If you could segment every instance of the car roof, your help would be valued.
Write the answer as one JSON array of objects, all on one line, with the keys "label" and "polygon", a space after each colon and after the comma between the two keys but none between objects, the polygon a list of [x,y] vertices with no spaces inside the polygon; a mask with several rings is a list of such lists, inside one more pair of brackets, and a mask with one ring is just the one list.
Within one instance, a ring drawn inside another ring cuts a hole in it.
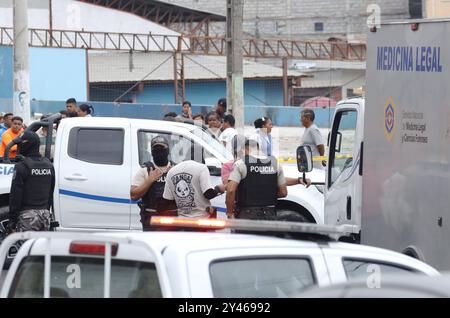
[{"label": "car roof", "polygon": [[221,248],[258,247],[286,247],[309,248],[319,247],[323,249],[330,249],[342,251],[348,251],[370,253],[375,255],[378,254],[389,257],[398,257],[403,258],[407,261],[419,261],[397,252],[375,247],[341,242],[311,239],[307,240],[281,238],[269,235],[240,234],[223,232],[157,231],[142,232],[132,231],[122,231],[114,232],[106,231],[102,232],[87,233],[85,232],[60,232],[65,234],[62,238],[67,240],[68,234],[73,240],[89,238],[95,238],[96,235],[102,236],[115,237],[124,239],[128,238],[132,240],[143,242],[161,251],[170,246],[175,247],[182,247],[187,251],[203,250],[210,248],[216,249]]},{"label": "car roof", "polygon": [[351,97],[338,102],[337,104],[338,106],[343,104],[352,103],[356,103],[361,104],[365,102],[365,98],[361,97],[357,96],[359,97]]},{"label": "car roof", "polygon": [[436,269],[422,261],[407,255],[388,249],[365,245],[339,242],[329,242],[328,247],[331,249],[339,249],[342,254],[346,254],[345,252],[365,253],[364,259],[367,258],[367,254],[369,254],[376,259],[378,255],[382,259],[390,259],[402,262],[406,265],[407,264],[414,265],[417,267],[427,271],[428,273],[432,273],[438,275],[439,273]]},{"label": "car roof", "polygon": [[103,232],[95,234],[113,236],[124,238],[129,238],[142,241],[156,248],[161,252],[168,247],[182,248],[186,253],[208,249],[233,248],[260,247],[297,247],[308,248],[319,247],[316,242],[296,240],[284,239],[271,236],[243,234],[227,233],[201,232],[158,232],[125,232],[105,233]]},{"label": "car roof", "polygon": [[397,298],[435,297],[450,297],[450,275],[446,274],[441,276],[430,276],[415,274],[406,274],[396,275],[388,274],[382,276],[377,286],[373,285],[375,281],[368,283],[367,278],[356,279],[347,281],[348,282],[322,287],[312,287],[298,294],[297,297],[304,298]]},{"label": "car roof", "polygon": [[[376,260],[378,254],[381,259],[391,258],[406,264],[417,265],[416,267],[438,275],[438,272],[431,267],[420,261],[405,255],[392,251],[380,248],[362,245],[340,242],[315,239],[307,240],[282,238],[266,235],[241,234],[221,232],[188,232],[178,231],[174,232],[164,231],[145,232],[127,231],[119,232],[98,232],[94,233],[76,232],[61,232],[61,239],[68,243],[73,240],[83,240],[92,239],[94,242],[96,236],[106,236],[114,242],[114,238],[127,239],[131,241],[139,241],[162,253],[166,248],[173,248],[185,254],[198,251],[237,248],[316,248],[333,250],[345,256],[345,252],[363,252],[365,260],[369,253]],[[32,253],[37,255],[45,253],[45,244],[36,244]],[[66,253],[66,250],[58,252]],[[58,237],[58,233],[53,237]]]},{"label": "car roof", "polygon": [[113,124],[120,125],[118,124],[128,123],[132,125],[140,126],[144,127],[159,128],[167,130],[167,127],[175,127],[186,130],[191,131],[197,126],[190,124],[186,124],[181,122],[167,121],[163,120],[143,119],[124,118],[118,117],[82,117],[84,118],[76,117],[71,118],[66,118],[61,122],[71,126],[82,124],[84,125],[91,122],[97,125],[102,124],[106,126],[109,124]]},{"label": "car roof", "polygon": [[408,260],[412,259],[414,259],[409,256],[390,250],[382,248],[372,246],[357,244],[338,242],[331,241],[328,245],[330,248],[350,251],[359,252],[369,252],[373,254],[381,254],[385,256],[399,257],[403,257]]},{"label": "car roof", "polygon": [[[122,232],[98,232],[94,233],[76,232],[58,232],[62,235],[55,234],[51,234],[52,239],[64,244],[54,244],[65,249],[56,251],[60,254],[68,254],[65,245],[73,241],[95,241],[95,238],[102,236],[114,242],[114,238],[130,240],[130,242],[138,241],[143,243],[162,253],[166,248],[173,248],[181,251],[185,254],[203,250],[215,250],[235,248],[318,248],[318,242],[309,241],[295,240],[279,238],[271,236],[242,234],[205,232],[183,232],[179,231],[175,232],[164,231],[160,232],[136,232],[126,231]],[[35,255],[45,254],[46,245],[41,242],[39,237],[34,240],[39,244],[34,244],[31,253]],[[43,237],[46,235],[42,232]]]}]

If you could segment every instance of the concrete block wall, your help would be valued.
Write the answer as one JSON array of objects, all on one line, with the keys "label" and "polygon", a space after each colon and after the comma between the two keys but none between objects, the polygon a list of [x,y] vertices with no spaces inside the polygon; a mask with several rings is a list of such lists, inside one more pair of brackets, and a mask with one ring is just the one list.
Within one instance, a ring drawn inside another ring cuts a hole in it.
[{"label": "concrete block wall", "polygon": [[[366,33],[367,8],[369,4],[377,4],[381,7],[382,21],[395,20],[409,18],[408,0],[244,0],[244,32],[250,35],[264,37],[282,36],[287,38],[324,39],[335,36],[345,38],[347,34],[362,34]],[[226,0],[163,0],[171,3],[196,9],[226,15]],[[211,34],[219,34],[224,32],[224,23],[212,26]],[[321,32],[314,32],[314,22],[323,22],[325,29]]]}]

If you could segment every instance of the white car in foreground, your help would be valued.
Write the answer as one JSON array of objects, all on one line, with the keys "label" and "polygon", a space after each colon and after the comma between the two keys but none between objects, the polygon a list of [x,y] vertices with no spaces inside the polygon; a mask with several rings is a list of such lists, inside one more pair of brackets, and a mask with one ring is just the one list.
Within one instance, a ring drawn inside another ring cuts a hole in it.
[{"label": "white car in foreground", "polygon": [[0,297],[165,297],[240,298],[291,297],[312,286],[325,286],[345,282],[349,279],[394,273],[419,273],[431,276],[440,275],[435,269],[419,261],[404,255],[382,249],[333,241],[328,237],[350,231],[346,228],[287,222],[232,220],[191,220],[172,218],[160,218],[160,224],[175,225],[179,222],[210,229],[228,228],[282,232],[290,228],[292,234],[311,235],[316,238],[304,239],[286,239],[263,235],[205,232],[146,232],[86,233],[30,232],[13,234],[6,238],[0,248],[1,265],[10,245],[17,240],[26,240],[19,250],[7,274],[1,290]]}]

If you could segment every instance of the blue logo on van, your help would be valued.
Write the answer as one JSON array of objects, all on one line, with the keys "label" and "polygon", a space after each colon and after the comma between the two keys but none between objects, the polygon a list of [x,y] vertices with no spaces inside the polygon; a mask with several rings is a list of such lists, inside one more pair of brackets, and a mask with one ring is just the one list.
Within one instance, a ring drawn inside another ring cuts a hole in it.
[{"label": "blue logo on van", "polygon": [[395,133],[395,119],[396,107],[392,98],[390,96],[386,103],[384,109],[384,118],[385,124],[384,122],[385,129],[385,133],[388,140],[389,141],[391,141]]}]

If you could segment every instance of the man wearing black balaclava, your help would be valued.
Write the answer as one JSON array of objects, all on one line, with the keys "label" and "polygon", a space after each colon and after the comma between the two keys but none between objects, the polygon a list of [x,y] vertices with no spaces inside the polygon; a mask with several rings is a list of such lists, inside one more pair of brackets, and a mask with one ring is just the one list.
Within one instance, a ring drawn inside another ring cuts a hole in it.
[{"label": "man wearing black balaclava", "polygon": [[50,229],[50,208],[52,204],[53,194],[55,183],[55,171],[51,161],[41,156],[39,152],[40,140],[37,134],[31,131],[26,131],[19,138],[18,149],[18,153],[24,157],[23,161],[16,163],[11,186],[10,199],[10,217],[9,228],[11,232],[34,231],[46,231]]},{"label": "man wearing black balaclava", "polygon": [[163,193],[166,181],[166,177],[167,173],[171,167],[171,163],[169,161],[169,145],[166,139],[162,136],[156,136],[151,141],[151,151],[153,162],[145,162],[143,167],[136,173],[133,179],[130,191],[130,196],[132,200],[142,200],[139,204],[140,208],[141,223],[144,231],[156,230],[150,227],[150,219],[152,215],[161,215],[156,213],[156,208],[162,198]]}]

